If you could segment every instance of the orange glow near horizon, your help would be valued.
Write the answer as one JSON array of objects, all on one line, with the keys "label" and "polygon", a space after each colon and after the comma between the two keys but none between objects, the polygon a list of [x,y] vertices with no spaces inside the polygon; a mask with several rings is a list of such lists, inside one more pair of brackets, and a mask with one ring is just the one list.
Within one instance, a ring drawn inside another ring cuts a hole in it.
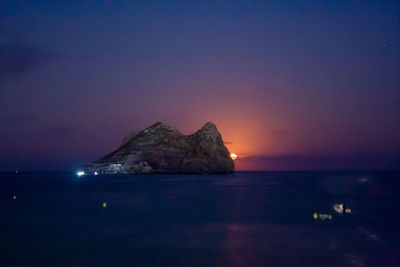
[{"label": "orange glow near horizon", "polygon": [[[193,113],[197,120],[183,121],[175,124],[181,130],[183,134],[189,135],[195,132],[209,121],[215,124],[222,137],[225,146],[229,152],[235,154],[237,158],[232,158],[235,162],[235,170],[244,170],[265,168],[265,166],[258,161],[250,160],[247,159],[261,155],[271,155],[280,154],[288,148],[287,139],[269,134],[272,130],[284,128],[278,121],[279,117],[270,117],[261,119],[256,116],[249,105],[236,105],[233,103],[228,106],[223,105],[216,110],[211,108],[206,111],[199,111],[197,106],[193,106]],[[235,116],[227,115],[225,114],[235,114]],[[258,110],[257,114],[262,112]],[[172,125],[175,122],[170,122]]]},{"label": "orange glow near horizon", "polygon": [[231,153],[230,155],[232,159],[232,160],[236,160],[238,156],[237,155],[236,153]]}]

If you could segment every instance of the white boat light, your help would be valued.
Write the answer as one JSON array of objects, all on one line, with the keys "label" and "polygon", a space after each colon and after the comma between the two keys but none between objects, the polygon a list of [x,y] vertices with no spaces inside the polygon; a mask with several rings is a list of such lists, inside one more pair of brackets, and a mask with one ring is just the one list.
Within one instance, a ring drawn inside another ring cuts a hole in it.
[{"label": "white boat light", "polygon": [[94,173],[95,176],[99,174],[98,173],[96,170]]},{"label": "white boat light", "polygon": [[78,175],[79,177],[85,175],[85,172],[83,171],[78,171],[77,173],[77,177]]}]

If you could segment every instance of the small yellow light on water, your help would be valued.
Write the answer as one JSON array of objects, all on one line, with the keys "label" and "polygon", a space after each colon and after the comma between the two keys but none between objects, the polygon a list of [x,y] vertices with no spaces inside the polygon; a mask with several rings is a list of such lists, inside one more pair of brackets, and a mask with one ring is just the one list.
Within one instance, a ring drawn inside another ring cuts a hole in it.
[{"label": "small yellow light on water", "polygon": [[232,159],[232,160],[236,160],[237,158],[238,157],[236,153],[231,153],[230,156]]},{"label": "small yellow light on water", "polygon": [[107,207],[107,203],[105,202],[103,202],[102,205],[103,208],[106,208]]},{"label": "small yellow light on water", "polygon": [[313,216],[314,219],[318,219],[318,214],[316,213],[314,213]]},{"label": "small yellow light on water", "polygon": [[14,194],[12,197],[15,201],[16,197]]},{"label": "small yellow light on water", "polygon": [[19,172],[20,171],[16,170],[15,173],[18,174]]}]

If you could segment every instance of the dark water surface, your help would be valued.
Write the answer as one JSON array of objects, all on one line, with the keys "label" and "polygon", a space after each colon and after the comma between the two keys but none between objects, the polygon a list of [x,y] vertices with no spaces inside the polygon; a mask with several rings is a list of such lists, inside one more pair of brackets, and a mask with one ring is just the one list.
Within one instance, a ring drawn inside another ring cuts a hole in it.
[{"label": "dark water surface", "polygon": [[[98,265],[102,264],[137,265],[171,265],[175,266],[200,265],[242,266],[255,265],[377,265],[381,266],[400,265],[400,173],[258,172],[239,172],[231,175],[139,175],[85,176],[78,178],[74,174],[62,173],[32,173],[12,174],[0,173],[0,265]],[[353,213],[346,215],[335,213],[331,207],[336,203],[346,203]],[[333,215],[332,221],[320,221],[313,218],[313,212]]]}]

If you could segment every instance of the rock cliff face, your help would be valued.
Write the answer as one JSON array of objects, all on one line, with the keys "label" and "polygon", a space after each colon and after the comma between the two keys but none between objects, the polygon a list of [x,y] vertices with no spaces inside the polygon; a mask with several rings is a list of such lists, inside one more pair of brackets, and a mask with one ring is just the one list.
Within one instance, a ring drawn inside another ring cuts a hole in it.
[{"label": "rock cliff face", "polygon": [[192,135],[183,135],[175,128],[159,122],[139,132],[133,132],[127,135],[118,149],[113,152],[94,162],[81,167],[81,170],[87,173],[164,173],[230,173],[234,172],[234,164],[229,152],[224,145],[221,135],[214,124],[209,122]]}]

